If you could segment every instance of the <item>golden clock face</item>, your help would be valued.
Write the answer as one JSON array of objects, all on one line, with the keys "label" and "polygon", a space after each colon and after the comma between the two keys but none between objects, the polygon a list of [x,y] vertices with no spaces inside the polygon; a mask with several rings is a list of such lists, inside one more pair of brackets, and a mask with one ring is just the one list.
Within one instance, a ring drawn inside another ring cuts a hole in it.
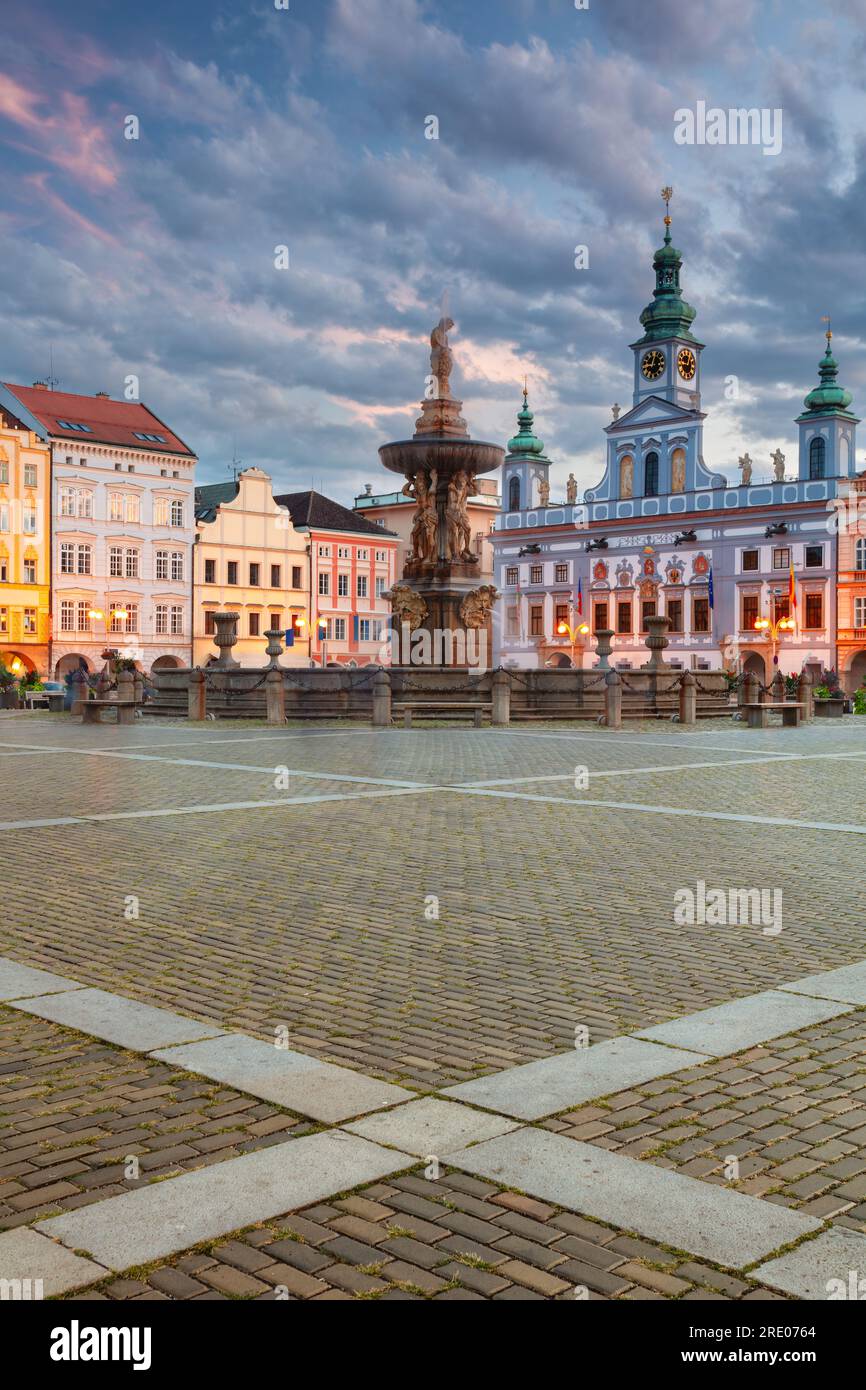
[{"label": "golden clock face", "polygon": [[694,353],[689,348],[684,348],[679,351],[677,359],[677,365],[680,376],[686,380],[692,380],[696,372],[696,361]]},{"label": "golden clock face", "polygon": [[664,372],[666,361],[664,353],[657,349],[651,349],[644,354],[641,364],[641,372],[647,380],[655,380]]}]

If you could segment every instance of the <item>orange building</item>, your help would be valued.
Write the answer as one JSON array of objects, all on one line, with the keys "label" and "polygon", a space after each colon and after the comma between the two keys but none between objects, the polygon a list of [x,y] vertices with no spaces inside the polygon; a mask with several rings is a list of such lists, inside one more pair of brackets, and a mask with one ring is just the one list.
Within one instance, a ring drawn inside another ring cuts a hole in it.
[{"label": "orange building", "polygon": [[50,519],[51,463],[49,446],[4,408],[0,412],[0,662],[17,676],[34,671],[41,675],[50,674],[49,649],[51,623],[50,602]]},{"label": "orange building", "polygon": [[846,498],[840,499],[837,570],[837,673],[843,687],[849,694],[866,683],[866,475],[850,480],[850,492]]}]

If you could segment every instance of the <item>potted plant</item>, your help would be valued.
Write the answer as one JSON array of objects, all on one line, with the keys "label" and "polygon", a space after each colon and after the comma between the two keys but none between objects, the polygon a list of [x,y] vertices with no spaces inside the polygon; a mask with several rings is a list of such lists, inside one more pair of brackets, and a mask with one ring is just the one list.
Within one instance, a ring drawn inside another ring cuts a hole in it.
[{"label": "potted plant", "polygon": [[841,718],[846,709],[847,700],[839,685],[838,677],[834,669],[824,669],[821,682],[816,688],[814,694],[815,717]]},{"label": "potted plant", "polygon": [[20,705],[16,676],[4,664],[0,663],[0,707],[7,709],[18,709]]},{"label": "potted plant", "polygon": [[866,715],[866,685],[862,685],[854,692],[853,701],[853,713],[856,715]]}]

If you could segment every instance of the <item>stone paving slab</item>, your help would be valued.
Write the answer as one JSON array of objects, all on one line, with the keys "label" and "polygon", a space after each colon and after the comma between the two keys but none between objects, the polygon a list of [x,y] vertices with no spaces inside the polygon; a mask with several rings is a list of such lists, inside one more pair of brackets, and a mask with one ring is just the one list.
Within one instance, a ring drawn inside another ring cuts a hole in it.
[{"label": "stone paving slab", "polygon": [[623,1037],[547,1058],[519,1067],[445,1089],[443,1094],[526,1120],[533,1120],[703,1061],[701,1054],[671,1047],[664,1047],[632,1037]]},{"label": "stone paving slab", "polygon": [[214,1025],[205,1025],[189,1018],[99,989],[74,989],[66,993],[33,997],[25,1000],[9,1001],[10,1006],[133,1050],[147,1052],[162,1046],[212,1037],[221,1031]]},{"label": "stone paving slab", "polygon": [[5,1001],[46,994],[55,991],[67,991],[79,989],[82,987],[73,980],[27,966],[10,959],[2,958],[0,962],[0,1000]]},{"label": "stone paving slab", "polygon": [[[84,1287],[103,1277],[107,1272],[104,1268],[90,1260],[83,1258],[44,1235],[30,1229],[23,1228],[0,1233],[0,1280],[42,1281],[42,1296],[47,1298]],[[37,1296],[31,1292],[30,1297]]]},{"label": "stone paving slab", "polygon": [[363,1113],[414,1098],[412,1092],[334,1065],[318,1062],[315,1058],[238,1034],[226,1034],[213,1040],[157,1050],[151,1055],[326,1123],[337,1123]]},{"label": "stone paving slab", "polygon": [[379,1115],[372,1115],[344,1127],[350,1131],[378,1143],[387,1144],[423,1157],[446,1157],[450,1151],[483,1140],[492,1138],[517,1128],[515,1122],[431,1097],[425,1097]]},{"label": "stone paving slab", "polygon": [[866,1235],[837,1228],[820,1234],[815,1240],[806,1242],[776,1259],[763,1263],[752,1273],[769,1285],[802,1299],[839,1301],[848,1299],[863,1300],[866,1295]]},{"label": "stone paving slab", "polygon": [[844,1005],[826,1000],[786,993],[782,990],[768,990],[650,1028],[641,1030],[635,1036],[690,1049],[708,1056],[724,1057],[767,1040],[794,1032],[811,1024],[835,1017],[849,1011]]},{"label": "stone paving slab", "polygon": [[783,1245],[821,1228],[821,1222],[765,1202],[541,1130],[524,1129],[450,1155],[450,1162],[466,1171],[605,1221],[620,1224],[650,1239],[660,1241],[731,1268],[743,1268]]},{"label": "stone paving slab", "polygon": [[784,990],[794,993],[846,1002],[857,1005],[866,1006],[866,960],[855,964],[838,968],[832,971],[811,975],[786,985]]},{"label": "stone paving slab", "polygon": [[39,1223],[38,1230],[118,1271],[150,1262],[227,1233],[363,1183],[379,1179],[411,1164],[411,1156],[382,1148],[359,1137],[335,1131],[298,1139],[186,1174]]}]

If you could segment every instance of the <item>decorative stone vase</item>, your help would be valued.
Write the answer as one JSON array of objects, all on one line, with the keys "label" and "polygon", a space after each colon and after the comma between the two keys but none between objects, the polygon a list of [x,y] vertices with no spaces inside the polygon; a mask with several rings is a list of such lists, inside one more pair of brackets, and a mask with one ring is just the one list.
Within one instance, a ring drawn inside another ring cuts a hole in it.
[{"label": "decorative stone vase", "polygon": [[611,669],[609,660],[612,649],[612,640],[614,633],[612,629],[601,629],[596,632],[597,645],[596,650],[598,661],[596,669],[606,671]]},{"label": "decorative stone vase", "polygon": [[650,661],[643,665],[641,669],[651,672],[665,672],[670,669],[662,657],[662,653],[669,644],[667,633],[670,621],[667,615],[654,615],[647,618],[647,624],[648,634],[645,640],[645,644],[650,652]]},{"label": "decorative stone vase", "polygon": [[241,665],[231,654],[231,650],[238,640],[237,635],[238,613],[234,611],[214,612],[214,622],[216,630],[213,638],[214,644],[219,650],[219,656],[214,666],[220,669],[237,669]]},{"label": "decorative stone vase", "polygon": [[284,635],[283,630],[271,629],[265,631],[264,635],[268,640],[268,644],[266,650],[266,654],[269,658],[268,665],[269,669],[279,669],[279,658],[282,654],[283,650],[282,641]]}]

